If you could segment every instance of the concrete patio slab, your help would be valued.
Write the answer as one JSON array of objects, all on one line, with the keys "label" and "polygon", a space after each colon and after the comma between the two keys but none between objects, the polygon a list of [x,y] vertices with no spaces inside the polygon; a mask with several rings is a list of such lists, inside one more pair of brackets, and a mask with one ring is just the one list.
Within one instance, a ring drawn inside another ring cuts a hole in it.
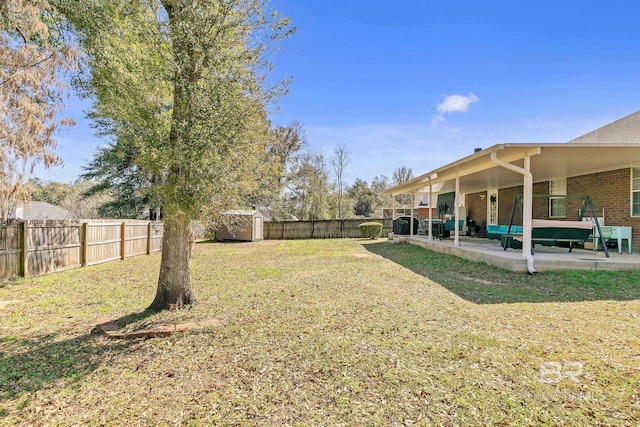
[{"label": "concrete patio slab", "polygon": [[[454,246],[454,241],[447,239],[430,241],[426,236],[394,236],[394,242],[414,244],[436,252],[448,254],[473,261],[480,262],[517,272],[527,272],[526,262],[522,255],[522,250],[509,249],[505,250],[501,247],[499,241],[479,238],[460,238],[459,246]],[[536,271],[580,270],[600,270],[619,271],[640,269],[640,254],[619,253],[613,249],[609,251],[610,257],[606,257],[603,251],[597,251],[574,248],[570,253],[568,248],[550,247],[535,245],[533,258]]]}]

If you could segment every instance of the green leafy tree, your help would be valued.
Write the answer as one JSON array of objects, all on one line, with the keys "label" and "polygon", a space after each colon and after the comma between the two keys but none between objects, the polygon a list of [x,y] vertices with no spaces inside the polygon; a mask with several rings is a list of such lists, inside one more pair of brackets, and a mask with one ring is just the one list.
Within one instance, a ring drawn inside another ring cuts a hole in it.
[{"label": "green leafy tree", "polygon": [[356,216],[370,217],[374,213],[376,200],[375,194],[366,181],[357,178],[352,186],[348,188],[347,195],[354,200],[354,204],[353,211]]},{"label": "green leafy tree", "polygon": [[103,203],[98,209],[98,215],[102,217],[114,218],[161,219],[161,202],[154,192],[154,183],[160,179],[156,176],[146,172],[136,165],[136,155],[134,144],[118,143],[111,143],[99,148],[91,161],[85,168],[86,172],[82,176],[86,179],[91,180],[95,183],[85,191],[85,197],[96,197],[102,195],[109,196],[103,199]]},{"label": "green leafy tree", "polygon": [[87,53],[86,64],[91,73],[82,86],[95,101],[92,116],[99,130],[114,137],[114,143],[130,145],[133,165],[145,174],[157,177],[150,190],[162,201],[164,220],[163,250],[156,295],[151,307],[159,310],[192,303],[189,266],[189,222],[202,217],[214,223],[224,209],[238,206],[257,185],[254,174],[268,141],[268,123],[265,112],[266,105],[282,93],[286,82],[270,83],[268,55],[280,39],[291,33],[288,21],[266,11],[266,2],[262,0],[216,0],[197,2],[187,0],[86,2],[82,0],[58,0],[75,28]]},{"label": "green leafy tree", "polygon": [[62,202],[68,194],[69,194],[73,191],[71,185],[54,181],[46,182],[39,178],[31,178],[28,183],[32,189],[31,199],[37,201],[43,201],[54,205],[61,206]]}]

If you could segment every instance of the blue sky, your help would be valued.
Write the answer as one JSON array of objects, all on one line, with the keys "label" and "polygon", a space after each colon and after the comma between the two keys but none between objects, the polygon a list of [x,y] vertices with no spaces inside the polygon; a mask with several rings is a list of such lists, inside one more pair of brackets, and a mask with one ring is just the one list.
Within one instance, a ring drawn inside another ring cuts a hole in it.
[{"label": "blue sky", "polygon": [[[377,175],[391,176],[394,167],[409,166],[417,176],[471,153],[474,148],[509,142],[565,142],[640,109],[640,1],[581,1],[495,1],[417,0],[392,2],[373,0],[272,0],[272,7],[292,18],[297,34],[282,43],[283,53],[277,56],[274,78],[286,74],[293,77],[290,94],[281,99],[271,121],[281,125],[297,119],[306,129],[310,150],[329,158],[337,145],[344,144],[352,155],[346,179],[362,178],[370,182]],[[37,174],[46,180],[73,181],[101,141],[95,138],[81,111],[87,106],[72,98],[68,113],[77,119],[79,126],[60,135],[58,151],[66,165]]]}]

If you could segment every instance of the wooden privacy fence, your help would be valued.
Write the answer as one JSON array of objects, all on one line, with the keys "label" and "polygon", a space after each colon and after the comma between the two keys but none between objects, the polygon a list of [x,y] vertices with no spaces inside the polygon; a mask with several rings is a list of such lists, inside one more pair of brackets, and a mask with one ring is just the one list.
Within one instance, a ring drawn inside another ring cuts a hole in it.
[{"label": "wooden privacy fence", "polygon": [[106,262],[161,251],[163,223],[132,220],[120,221],[98,220],[32,220],[0,226],[0,280],[18,277],[26,277]]},{"label": "wooden privacy fence", "polygon": [[274,222],[264,222],[263,239],[317,239],[340,238],[357,238],[361,237],[358,225],[367,222],[378,222],[383,223],[382,236],[385,236],[392,231],[392,219],[349,219],[345,220],[296,221]]}]

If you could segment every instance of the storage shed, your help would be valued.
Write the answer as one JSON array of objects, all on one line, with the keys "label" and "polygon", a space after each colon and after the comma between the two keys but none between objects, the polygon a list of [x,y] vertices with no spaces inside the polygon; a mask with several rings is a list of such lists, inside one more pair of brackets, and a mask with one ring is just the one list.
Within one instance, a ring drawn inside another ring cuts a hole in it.
[{"label": "storage shed", "polygon": [[242,241],[258,241],[263,239],[263,228],[264,216],[260,211],[254,210],[229,210],[223,212],[224,220],[225,224],[220,225],[216,231],[216,239],[219,241],[229,240]]}]

